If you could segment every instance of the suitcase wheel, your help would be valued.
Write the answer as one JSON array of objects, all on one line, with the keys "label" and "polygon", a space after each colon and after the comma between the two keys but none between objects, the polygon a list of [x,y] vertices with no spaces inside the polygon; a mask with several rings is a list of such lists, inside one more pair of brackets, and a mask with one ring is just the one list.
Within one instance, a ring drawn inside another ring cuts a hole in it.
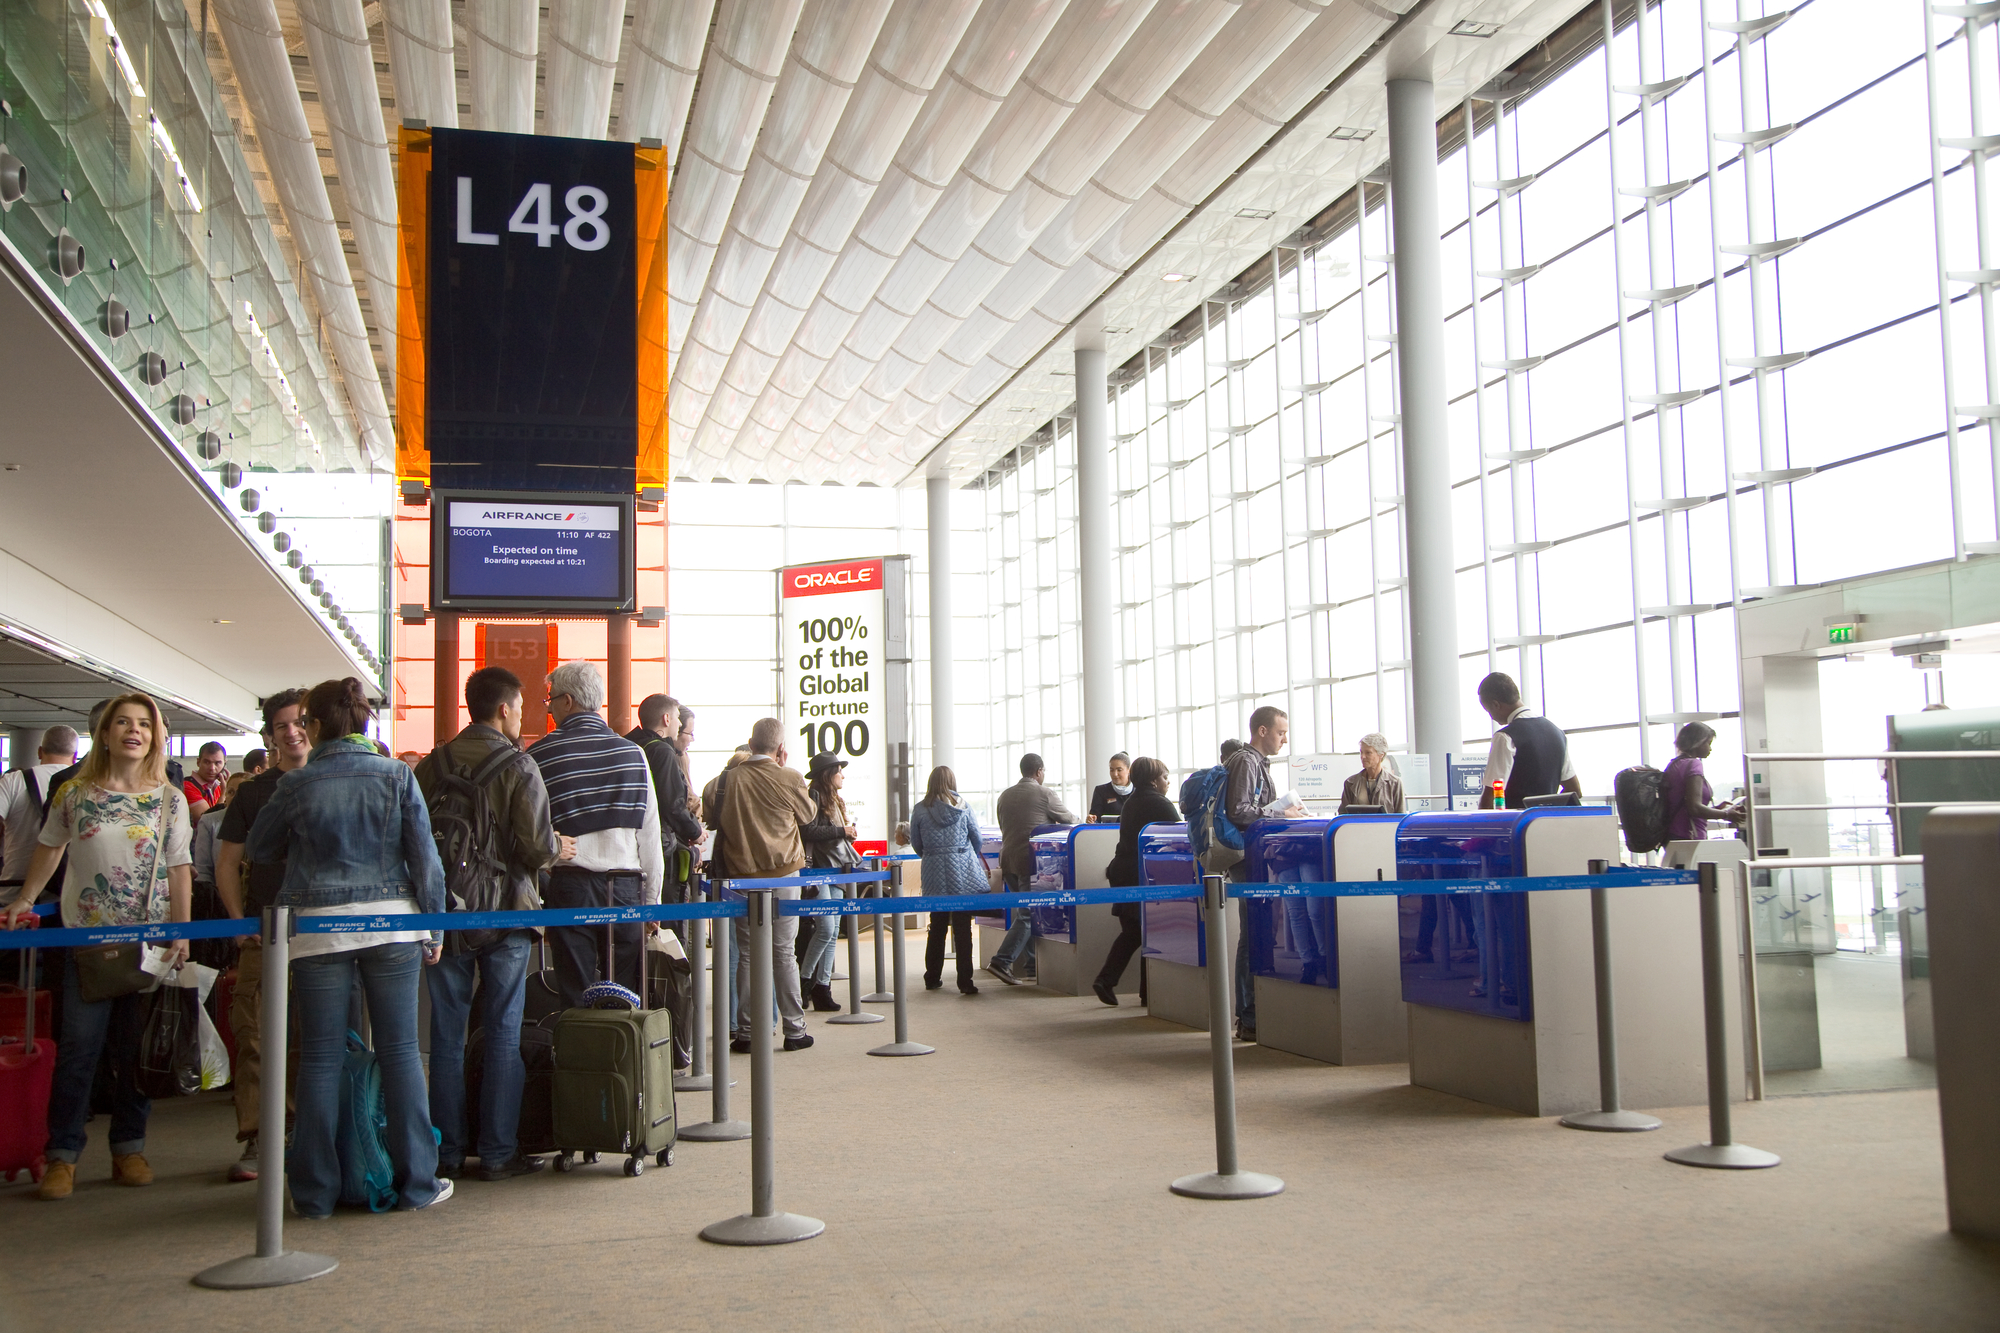
[{"label": "suitcase wheel", "polygon": [[657,1153],[656,1161],[657,1165],[664,1168],[674,1165],[674,1152],[671,1146]]},{"label": "suitcase wheel", "polygon": [[573,1155],[566,1151],[557,1155],[554,1164],[555,1168],[558,1172],[567,1173],[574,1170],[575,1162]]},{"label": "suitcase wheel", "polygon": [[634,1155],[627,1159],[624,1166],[625,1174],[631,1177],[637,1177],[643,1173],[645,1165],[644,1156]]},{"label": "suitcase wheel", "polygon": [[599,1154],[595,1151],[587,1151],[582,1154],[582,1160],[585,1165],[596,1164],[599,1160]]}]

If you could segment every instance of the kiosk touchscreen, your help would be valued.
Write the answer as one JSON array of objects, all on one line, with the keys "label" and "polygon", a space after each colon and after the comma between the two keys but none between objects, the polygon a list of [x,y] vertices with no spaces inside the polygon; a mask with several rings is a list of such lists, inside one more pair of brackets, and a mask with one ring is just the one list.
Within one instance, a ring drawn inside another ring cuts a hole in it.
[{"label": "kiosk touchscreen", "polygon": [[[1407,1057],[1407,1020],[1397,967],[1397,899],[1379,897],[1245,899],[1244,920],[1255,987],[1258,1043],[1334,1064],[1399,1062]],[[1395,833],[1401,816],[1377,814],[1261,823],[1246,835],[1246,879],[1253,882],[1298,883],[1397,877]]]},{"label": "kiosk touchscreen", "polygon": [[[1120,929],[1108,903],[1073,906],[1048,906],[1032,908],[1037,982],[1042,988],[1072,995],[1086,994]],[[1030,889],[1087,890],[1109,887],[1105,871],[1116,849],[1120,830],[1116,824],[1047,826],[1037,830],[1032,839],[1035,863]],[[1128,967],[1121,988],[1129,994],[1138,991],[1138,969]]]},{"label": "kiosk touchscreen", "polygon": [[[1401,899],[1398,940],[1403,998],[1408,1002],[1410,1082],[1532,1115],[1561,1115],[1597,1106],[1595,983],[1589,893],[1580,889],[1414,895]],[[1697,897],[1693,886],[1613,888],[1608,899],[1624,1103],[1634,1107],[1691,1105],[1706,1097]],[[1616,816],[1602,807],[1545,807],[1536,809],[1421,813],[1405,816],[1396,832],[1397,875],[1400,880],[1451,880],[1585,874],[1592,859],[1622,864]]]}]

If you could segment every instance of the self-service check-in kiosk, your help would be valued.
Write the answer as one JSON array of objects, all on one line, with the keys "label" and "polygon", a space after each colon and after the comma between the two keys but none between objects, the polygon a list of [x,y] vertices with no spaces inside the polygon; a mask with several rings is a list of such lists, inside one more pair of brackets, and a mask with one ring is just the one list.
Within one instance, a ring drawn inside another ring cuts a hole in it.
[{"label": "self-service check-in kiosk", "polygon": [[[1408,1005],[1411,1083],[1533,1115],[1560,1115],[1597,1106],[1596,1018],[1589,893],[1579,890],[1418,895],[1403,898],[1399,921],[1402,994]],[[1607,895],[1624,1102],[1635,1107],[1700,1104],[1706,1096],[1698,905],[1693,887],[1631,887]],[[1403,818],[1396,831],[1397,878],[1454,880],[1585,874],[1592,859],[1621,863],[1616,815],[1598,807],[1546,807],[1541,809],[1418,813]],[[1725,919],[1725,956],[1733,955],[1736,940]]]},{"label": "self-service check-in kiosk", "polygon": [[[1386,897],[1247,898],[1243,910],[1256,998],[1258,1044],[1336,1064],[1400,1062],[1408,1056],[1408,1023],[1398,968],[1398,899]],[[1253,883],[1296,883],[1397,878],[1396,835],[1400,815],[1360,815],[1260,823],[1246,834],[1246,880]]]},{"label": "self-service check-in kiosk", "polygon": [[1201,919],[1200,870],[1194,859],[1185,824],[1153,824],[1139,834],[1139,857],[1142,885],[1187,884],[1191,897],[1142,903],[1148,1014],[1205,1031],[1208,1025],[1206,932]]},{"label": "self-service check-in kiosk", "polygon": [[[1042,988],[1072,995],[1086,994],[1121,929],[1108,904],[1032,907],[1037,982]],[[1108,888],[1106,869],[1117,848],[1119,829],[1116,823],[1039,828],[1031,840],[1035,865],[1029,888],[1033,890],[1083,890]],[[1138,992],[1137,969],[1127,968],[1128,979],[1119,984],[1126,993]]]}]

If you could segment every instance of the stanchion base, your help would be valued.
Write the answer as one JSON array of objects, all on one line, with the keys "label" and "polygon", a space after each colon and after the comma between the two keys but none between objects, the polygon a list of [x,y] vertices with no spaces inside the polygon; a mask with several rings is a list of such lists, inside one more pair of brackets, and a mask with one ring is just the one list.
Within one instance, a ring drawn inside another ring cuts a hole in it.
[{"label": "stanchion base", "polygon": [[1695,1167],[1744,1170],[1774,1167],[1780,1164],[1781,1158],[1776,1154],[1740,1144],[1716,1145],[1708,1142],[1664,1153],[1666,1160]]},{"label": "stanchion base", "polygon": [[712,1090],[713,1085],[712,1076],[708,1074],[699,1075],[675,1075],[673,1084],[675,1092],[695,1092]]},{"label": "stanchion base", "polygon": [[1602,1110],[1576,1113],[1562,1118],[1559,1122],[1562,1126],[1574,1129],[1607,1132],[1642,1132],[1659,1128],[1663,1124],[1658,1118],[1629,1110],[1606,1111]]},{"label": "stanchion base", "polygon": [[743,1140],[750,1137],[751,1127],[748,1123],[731,1119],[727,1121],[705,1121],[679,1128],[676,1138],[681,1141],[710,1142],[723,1142]]},{"label": "stanchion base", "polygon": [[759,1246],[783,1244],[818,1237],[825,1229],[825,1223],[817,1219],[786,1213],[766,1217],[744,1214],[707,1226],[699,1233],[702,1239],[719,1244],[739,1246]]},{"label": "stanchion base", "polygon": [[337,1269],[338,1261],[328,1256],[309,1253],[287,1251],[271,1257],[249,1255],[223,1262],[202,1271],[192,1279],[195,1285],[217,1290],[248,1290],[295,1284],[323,1276]]},{"label": "stanchion base", "polygon": [[861,997],[861,1003],[893,1003],[895,998],[894,993],[880,992],[874,992]]},{"label": "stanchion base", "polygon": [[1260,1198],[1273,1196],[1284,1191],[1284,1182],[1279,1178],[1266,1174],[1240,1171],[1230,1174],[1211,1172],[1187,1176],[1176,1180],[1170,1186],[1171,1192],[1186,1197],[1217,1200]]},{"label": "stanchion base", "polygon": [[826,1020],[830,1024],[871,1024],[885,1021],[884,1015],[861,1012],[849,1012],[836,1015]]},{"label": "stanchion base", "polygon": [[936,1052],[934,1047],[915,1042],[905,1041],[870,1049],[867,1054],[873,1056],[918,1056]]}]

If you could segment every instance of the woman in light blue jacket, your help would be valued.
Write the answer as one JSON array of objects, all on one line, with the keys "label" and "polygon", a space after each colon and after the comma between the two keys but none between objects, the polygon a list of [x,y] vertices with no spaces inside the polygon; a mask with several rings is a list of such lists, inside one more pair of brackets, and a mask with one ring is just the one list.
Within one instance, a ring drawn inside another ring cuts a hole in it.
[{"label": "woman in light blue jacket", "polygon": [[286,864],[279,902],[301,918],[319,915],[380,917],[385,929],[348,934],[300,933],[292,940],[292,992],[300,1039],[296,1118],[287,1168],[294,1209],[303,1218],[327,1218],[341,1199],[344,1173],[336,1142],[342,1072],[347,1053],[349,998],[358,976],[366,1001],[387,1109],[386,1139],[398,1208],[423,1208],[451,1197],[452,1181],[437,1178],[437,1154],[416,1030],[419,969],[438,958],[440,935],[425,929],[395,929],[396,917],[445,911],[444,878],[424,800],[409,767],[379,754],[363,732],[371,710],[359,680],[325,681],[308,692],[303,710],[313,748],[305,766],[285,774],[250,831],[245,854],[253,862]]},{"label": "woman in light blue jacket", "polygon": [[[968,807],[956,792],[956,778],[950,767],[938,766],[930,776],[926,795],[917,805],[909,821],[910,845],[921,857],[922,890],[927,897],[990,893],[978,825]],[[972,912],[932,912],[926,946],[925,989],[941,989],[943,956],[948,932],[953,943],[959,991],[969,996],[979,993],[974,981],[974,954],[971,937]]]}]

